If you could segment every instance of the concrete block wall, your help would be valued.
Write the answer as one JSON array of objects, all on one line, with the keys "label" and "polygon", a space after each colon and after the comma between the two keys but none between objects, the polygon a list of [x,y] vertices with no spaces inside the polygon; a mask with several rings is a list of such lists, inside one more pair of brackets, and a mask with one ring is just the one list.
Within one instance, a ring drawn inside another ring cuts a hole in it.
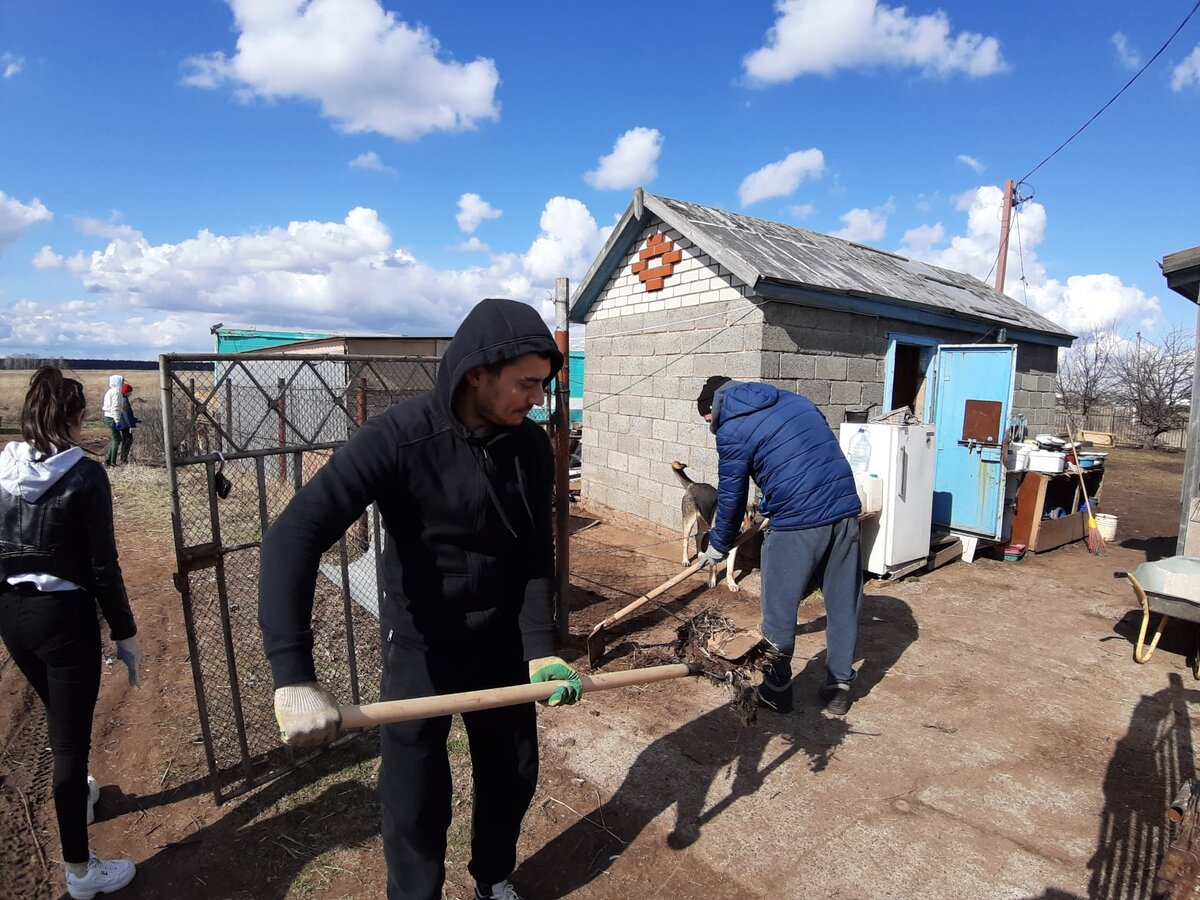
[{"label": "concrete block wall", "polygon": [[874,414],[882,410],[885,360],[889,344],[879,320],[842,312],[817,309],[770,301],[764,305],[764,323],[762,331],[763,365],[761,380],[808,397],[820,408],[835,432],[843,420],[846,411],[867,409]]},{"label": "concrete block wall", "polygon": [[761,378],[762,311],[748,300],[749,288],[671,229],[661,229],[682,253],[662,290],[650,292],[630,269],[646,239],[661,230],[656,222],[647,227],[596,302],[587,323],[584,398],[584,441],[581,490],[583,499],[632,514],[668,528],[679,528],[682,488],[670,470],[673,459],[685,462],[695,480],[717,482],[717,460],[714,438],[696,411],[695,398],[706,379],[714,373],[751,381]]},{"label": "concrete block wall", "polygon": [[1039,344],[1018,343],[1016,381],[1014,387],[1013,414],[1025,416],[1031,436],[1039,433],[1052,432],[1054,427],[1056,398],[1055,389],[1058,361],[1058,348]]}]

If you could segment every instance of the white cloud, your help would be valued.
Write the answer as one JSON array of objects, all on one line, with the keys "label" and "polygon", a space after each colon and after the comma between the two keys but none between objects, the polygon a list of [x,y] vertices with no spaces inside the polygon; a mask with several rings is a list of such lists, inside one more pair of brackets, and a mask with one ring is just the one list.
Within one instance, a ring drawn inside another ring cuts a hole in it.
[{"label": "white cloud", "polygon": [[902,247],[907,255],[912,256],[927,252],[931,248],[943,242],[945,238],[945,230],[940,222],[932,226],[924,225],[909,229],[904,234],[902,238]]},{"label": "white cloud", "polygon": [[600,228],[585,205],[577,199],[557,196],[547,202],[540,219],[541,232],[523,258],[524,267],[533,279],[552,284],[556,277],[563,276],[582,275],[605,241],[612,227]]},{"label": "white cloud", "polygon": [[351,133],[376,132],[402,140],[415,140],[430,132],[474,129],[482,121],[499,119],[495,93],[500,76],[492,59],[481,58],[465,65],[446,58],[439,41],[423,26],[411,26],[383,8],[378,0],[310,0],[302,3],[285,0],[229,0],[238,34],[236,51],[231,57],[220,51],[187,59],[184,83],[207,90],[230,84],[241,99],[295,99],[315,101],[340,131]]},{"label": "white cloud", "polygon": [[503,214],[501,210],[496,209],[478,194],[469,192],[461,195],[458,201],[459,212],[455,215],[459,229],[465,233],[470,234],[474,232],[484,220],[498,218]]},{"label": "white cloud", "polygon": [[9,52],[0,54],[0,75],[6,79],[14,77],[22,71],[24,64],[24,58],[15,55]]},{"label": "white cloud", "polygon": [[28,203],[24,203],[0,190],[0,254],[23,236],[26,228],[37,223],[52,220],[53,214],[39,199],[35,198]]},{"label": "white cloud", "polygon": [[[171,340],[180,340],[179,349],[206,349],[212,345],[206,329],[215,319],[338,330],[402,333],[452,333],[470,307],[486,296],[507,296],[530,303],[545,316],[552,315],[551,297],[556,276],[580,279],[612,229],[598,226],[584,204],[575,198],[557,197],[547,201],[540,220],[540,232],[524,253],[491,253],[481,264],[455,269],[435,269],[394,244],[390,230],[374,209],[354,208],[341,222],[299,221],[253,233],[220,235],[205,230],[177,244],[153,244],[135,230],[136,240],[113,238],[102,250],[70,256],[60,263],[93,297],[83,307],[26,300],[0,311],[0,346],[6,324],[16,324],[24,315],[30,322],[15,331],[27,345],[71,347],[66,355],[85,355],[87,346],[106,356],[120,339],[120,355],[151,356]],[[469,239],[462,248],[487,253],[487,245]],[[48,246],[38,253],[47,263],[60,257]]]},{"label": "white cloud", "polygon": [[[1073,275],[1062,281],[1048,278],[1037,249],[1046,238],[1047,216],[1044,205],[1031,201],[1014,210],[1007,263],[1006,293],[1018,301],[1028,301],[1031,308],[1075,334],[1081,334],[1100,324],[1138,322],[1148,327],[1160,314],[1160,301],[1135,286],[1124,284],[1118,276],[1106,273]],[[974,276],[991,284],[999,245],[1003,191],[990,184],[961,195],[956,207],[967,214],[966,234],[952,236],[945,245],[945,228],[940,224],[909,229],[904,236],[899,253]]]},{"label": "white cloud", "polygon": [[890,198],[884,205],[872,209],[860,208],[852,209],[839,218],[844,224],[843,228],[830,234],[833,236],[856,242],[872,242],[881,240],[886,233],[888,216],[894,211],[894,203]]},{"label": "white cloud", "polygon": [[35,269],[42,270],[50,270],[60,268],[63,263],[63,258],[60,254],[55,253],[50,245],[45,245],[31,258],[31,263]]},{"label": "white cloud", "polygon": [[1141,65],[1142,60],[1139,53],[1129,46],[1127,38],[1122,32],[1113,33],[1112,40],[1119,63],[1128,70],[1137,70]]},{"label": "white cloud", "polygon": [[823,152],[815,147],[806,150],[794,152],[783,159],[769,164],[746,176],[739,187],[739,199],[743,207],[770,198],[791,195],[806,179],[819,177],[825,172],[825,162]]},{"label": "white cloud", "polygon": [[766,85],[790,81],[805,74],[832,74],[839,69],[887,67],[919,69],[926,77],[945,76],[960,72],[975,78],[1007,71],[998,39],[967,31],[951,35],[951,22],[941,9],[929,15],[910,16],[905,6],[890,7],[875,0],[776,0],[777,19],[767,34],[766,45],[748,54],[742,61],[749,84]]},{"label": "white cloud", "polygon": [[985,167],[980,161],[969,155],[963,154],[959,154],[956,158],[957,162],[961,163],[974,171],[974,172],[979,173],[983,171]]},{"label": "white cloud", "polygon": [[1136,324],[1149,328],[1161,313],[1158,297],[1149,296],[1135,286],[1127,285],[1115,274],[1070,275],[1064,284],[1052,278],[1040,284],[1029,285],[1030,307],[1076,334],[1082,334],[1098,326],[1113,322],[1122,325]]},{"label": "white cloud", "polygon": [[788,214],[793,218],[797,220],[803,220],[808,218],[815,213],[816,207],[812,204],[806,203],[793,205],[788,207]]},{"label": "white cloud", "polygon": [[353,168],[390,173],[394,173],[395,169],[384,164],[376,151],[368,151],[358,155],[349,162],[349,167]]},{"label": "white cloud", "polygon": [[104,238],[114,241],[122,241],[135,243],[143,239],[143,234],[130,226],[119,221],[119,215],[114,214],[108,221],[90,217],[75,218],[75,224],[83,234]]},{"label": "white cloud", "polygon": [[588,172],[583,176],[585,181],[597,190],[618,190],[647,185],[657,177],[658,171],[656,164],[662,149],[663,135],[655,128],[635,127],[621,135],[615,142],[611,153],[601,158],[596,169]]},{"label": "white cloud", "polygon": [[463,252],[486,252],[489,248],[487,244],[483,242],[476,236],[472,235],[469,239],[455,246],[453,249]]},{"label": "white cloud", "polygon": [[1173,69],[1172,74],[1171,87],[1174,92],[1179,92],[1190,86],[1200,85],[1200,45],[1197,45],[1189,55]]},{"label": "white cloud", "polygon": [[929,212],[936,203],[940,203],[942,199],[940,191],[936,191],[931,194],[919,193],[914,203],[917,210],[923,212]]}]

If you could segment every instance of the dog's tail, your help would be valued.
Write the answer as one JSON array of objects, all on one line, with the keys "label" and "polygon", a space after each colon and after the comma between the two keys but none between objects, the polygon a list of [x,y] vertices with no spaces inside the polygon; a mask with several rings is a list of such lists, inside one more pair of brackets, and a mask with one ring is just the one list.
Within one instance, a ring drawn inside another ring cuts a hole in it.
[{"label": "dog's tail", "polygon": [[676,477],[686,488],[694,484],[693,480],[686,473],[686,464],[679,461],[674,461],[670,464]]}]

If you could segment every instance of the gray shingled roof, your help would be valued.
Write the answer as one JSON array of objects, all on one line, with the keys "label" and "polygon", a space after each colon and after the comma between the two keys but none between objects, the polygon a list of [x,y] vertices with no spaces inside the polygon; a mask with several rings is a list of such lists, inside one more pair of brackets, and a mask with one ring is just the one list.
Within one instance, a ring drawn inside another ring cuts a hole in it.
[{"label": "gray shingled roof", "polygon": [[[1056,324],[972,276],[816,232],[644,192],[643,200],[646,211],[657,215],[756,291],[764,292],[764,281],[827,293],[880,300],[890,304],[1017,328],[1068,340],[1074,336]],[[604,285],[587,283],[606,269],[598,259],[578,291],[573,317],[584,314]],[[615,245],[633,238],[633,218],[636,197],[601,255],[628,250]]]}]

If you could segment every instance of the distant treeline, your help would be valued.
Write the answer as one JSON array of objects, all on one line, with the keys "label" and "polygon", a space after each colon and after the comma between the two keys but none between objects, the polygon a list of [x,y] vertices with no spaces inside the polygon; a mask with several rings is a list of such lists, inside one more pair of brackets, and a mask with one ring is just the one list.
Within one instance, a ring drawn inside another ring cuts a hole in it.
[{"label": "distant treeline", "polygon": [[[115,373],[132,370],[156,370],[160,367],[157,360],[72,359],[68,358],[40,357],[29,354],[17,354],[0,358],[1,367],[6,370],[32,370],[48,364],[66,370],[106,370]],[[212,371],[212,363],[198,362],[175,362],[171,368],[178,370]]]}]

